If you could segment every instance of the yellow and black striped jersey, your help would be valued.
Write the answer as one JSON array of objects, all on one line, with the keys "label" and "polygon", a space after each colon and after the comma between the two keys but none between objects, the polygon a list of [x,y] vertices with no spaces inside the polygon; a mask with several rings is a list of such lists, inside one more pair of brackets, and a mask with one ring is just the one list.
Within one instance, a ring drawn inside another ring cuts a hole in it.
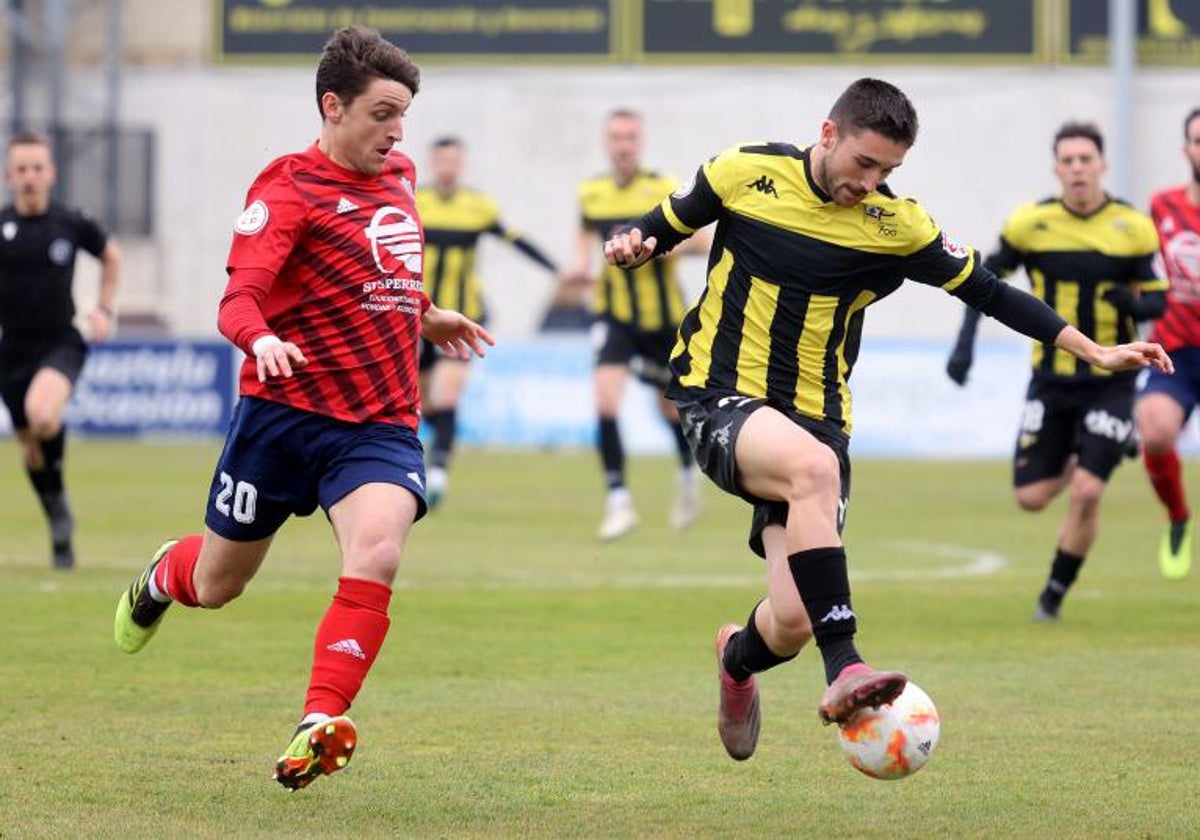
[{"label": "yellow and black striped jersey", "polygon": [[[674,330],[685,309],[673,258],[668,256],[628,271],[606,263],[592,305],[596,314],[630,324],[637,329],[647,331]],[[679,184],[675,178],[639,170],[628,184],[621,186],[610,173],[587,180],[579,188],[579,199],[582,227],[597,232],[602,241],[607,240],[616,229],[656,207]]]},{"label": "yellow and black striped jersey", "polygon": [[[915,200],[897,198],[883,185],[857,205],[845,207],[833,203],[812,175],[808,151],[782,142],[731,148],[703,164],[691,187],[671,196],[636,224],[647,234],[661,237],[656,250],[670,247],[704,225],[717,221],[705,292],[682,321],[671,361],[673,380],[667,395],[685,400],[701,389],[756,397],[851,433],[851,398],[848,381],[858,353],[865,308],[896,290],[906,278],[942,288],[990,311],[994,294],[1005,284],[979,266],[977,253],[948,237]],[[1036,332],[1049,335],[1062,325],[1047,311]]]},{"label": "yellow and black striped jersey", "polygon": [[[1111,198],[1086,217],[1069,210],[1058,197],[1039,202],[1023,204],[1012,213],[1003,226],[998,249],[985,260],[985,266],[1003,277],[1022,265],[1029,277],[1033,294],[1055,309],[1066,321],[1100,344],[1124,343],[1138,339],[1137,323],[1132,316],[1123,314],[1103,296],[1116,284],[1128,284],[1143,292],[1166,291],[1167,281],[1156,276],[1152,263],[1160,242],[1152,219],[1125,203]],[[1036,376],[1082,378],[1114,375],[1110,372],[1090,365],[1051,344],[1034,343],[1031,360]]]},{"label": "yellow and black striped jersey", "polygon": [[475,264],[478,241],[483,234],[493,234],[504,238],[536,262],[551,271],[557,271],[554,263],[517,231],[501,223],[499,207],[489,196],[461,186],[448,196],[444,196],[431,186],[418,188],[416,205],[425,233],[424,278],[426,294],[435,306],[459,311],[473,320],[482,321],[486,316],[486,308]]}]

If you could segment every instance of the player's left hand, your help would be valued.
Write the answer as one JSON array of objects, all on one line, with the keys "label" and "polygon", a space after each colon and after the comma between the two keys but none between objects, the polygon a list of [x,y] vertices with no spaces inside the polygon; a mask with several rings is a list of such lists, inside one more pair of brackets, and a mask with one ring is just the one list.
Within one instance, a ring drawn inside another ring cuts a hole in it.
[{"label": "player's left hand", "polygon": [[450,357],[464,360],[469,359],[472,352],[479,357],[487,355],[483,345],[495,346],[495,340],[485,328],[458,312],[430,306],[421,319],[422,337],[432,342],[444,353]]},{"label": "player's left hand", "polygon": [[604,243],[604,254],[608,263],[624,269],[633,269],[647,262],[654,256],[654,252],[657,242],[656,237],[651,236],[643,240],[643,231],[633,226],[626,231],[613,236]]},{"label": "player's left hand", "polygon": [[115,316],[111,310],[103,307],[97,307],[89,312],[87,317],[89,337],[92,341],[99,342],[107,341],[114,334]]},{"label": "player's left hand", "polygon": [[1150,367],[1167,374],[1174,374],[1174,367],[1170,358],[1159,344],[1150,342],[1137,341],[1126,344],[1100,347],[1093,364],[1114,372]]}]

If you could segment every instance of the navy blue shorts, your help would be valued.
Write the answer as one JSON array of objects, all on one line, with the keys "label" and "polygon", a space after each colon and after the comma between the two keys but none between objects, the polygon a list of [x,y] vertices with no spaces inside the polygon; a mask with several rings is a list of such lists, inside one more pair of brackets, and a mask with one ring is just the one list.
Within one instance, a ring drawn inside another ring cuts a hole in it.
[{"label": "navy blue shorts", "polygon": [[319,506],[328,513],[331,506],[362,485],[377,482],[396,484],[409,490],[418,500],[417,520],[426,514],[424,451],[416,434],[406,427],[387,423],[351,423],[257,398],[243,397],[235,408],[223,452],[215,470],[206,510],[205,524],[220,536],[236,541],[253,541],[273,535],[291,515],[308,516]]},{"label": "navy blue shorts", "polygon": [[1200,397],[1200,347],[1183,347],[1169,353],[1175,368],[1174,374],[1168,375],[1151,368],[1139,392],[1139,396],[1155,393],[1162,393],[1174,399],[1183,409],[1185,422],[1190,415]]}]

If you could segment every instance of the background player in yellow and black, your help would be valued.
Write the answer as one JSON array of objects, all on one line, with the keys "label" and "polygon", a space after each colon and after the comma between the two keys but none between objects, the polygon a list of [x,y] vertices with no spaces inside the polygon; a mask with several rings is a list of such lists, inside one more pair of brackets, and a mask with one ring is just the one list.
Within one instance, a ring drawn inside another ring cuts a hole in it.
[{"label": "background player in yellow and black", "polygon": [[[598,419],[598,446],[607,488],[605,512],[598,534],[604,541],[619,538],[636,527],[639,521],[625,477],[625,455],[617,417],[629,372],[660,391],[659,410],[673,432],[681,465],[676,496],[669,517],[672,526],[681,530],[689,526],[700,512],[699,479],[673,403],[660,395],[669,378],[667,364],[677,325],[686,308],[673,256],[629,270],[605,265],[595,283],[593,336],[596,352],[593,381]],[[605,132],[605,148],[611,171],[583,182],[579,190],[581,225],[577,241],[576,277],[590,277],[596,247],[622,225],[648,211],[677,187],[677,179],[642,168],[643,124],[640,114],[622,108],[608,115]],[[690,243],[679,251],[701,253],[707,248],[707,240]]]},{"label": "background player in yellow and black", "polygon": [[[547,255],[517,231],[502,222],[496,201],[486,195],[462,185],[461,180],[465,167],[464,144],[459,138],[447,136],[434,141],[431,151],[432,183],[418,188],[417,207],[425,229],[425,289],[435,306],[457,310],[478,323],[486,323],[486,306],[476,268],[477,246],[484,233],[501,237],[555,276],[559,269]],[[448,487],[448,470],[457,429],[457,407],[468,377],[469,361],[444,355],[428,342],[423,342],[420,366],[424,419],[434,431],[427,473],[427,497],[430,510],[439,506]]]},{"label": "background player in yellow and black", "polygon": [[723,489],[754,505],[750,546],[766,558],[768,595],[753,610],[745,628],[727,623],[715,637],[720,689],[718,732],[731,758],[746,759],[755,751],[760,721],[759,696],[753,675],[792,659],[812,637],[823,657],[827,686],[818,708],[824,722],[843,724],[863,707],[892,701],[907,683],[903,673],[870,669],[857,652],[846,555],[840,537],[849,491],[848,442],[852,418],[848,378],[857,358],[865,308],[899,288],[905,278],[944,289],[1019,331],[1111,370],[1172,365],[1160,346],[1141,342],[1102,348],[1036,298],[1010,287],[980,265],[975,252],[947,236],[915,201],[896,198],[884,182],[903,161],[917,134],[917,116],[909,99],[892,84],[861,78],[842,93],[821,125],[817,142],[805,149],[781,142],[733,147],[704,163],[690,188],[672,196],[605,243],[607,260],[631,269],[668,250],[702,226],[717,221],[705,292],[684,318],[672,356],[669,395],[678,402],[683,425],[701,468]]},{"label": "background player in yellow and black", "polygon": [[[1137,322],[1160,317],[1165,306],[1166,281],[1156,276],[1152,262],[1158,247],[1157,232],[1150,218],[1104,192],[1103,177],[1106,170],[1101,132],[1094,124],[1071,122],[1061,126],[1054,139],[1054,171],[1062,186],[1061,195],[1017,208],[1004,224],[998,249],[986,259],[985,267],[1004,276],[1023,266],[1035,294],[1086,335],[1100,343],[1125,343],[1137,337]],[[1035,609],[1034,620],[1057,620],[1064,596],[1075,580],[1098,533],[1101,502],[1108,479],[1125,454],[1132,438],[1135,372],[1114,373],[1094,367],[1046,343],[1036,343],[1031,354],[1033,368],[1014,456],[1013,482],[1016,501],[1023,510],[1041,511],[1065,489],[1069,498],[1048,580]],[[968,308],[957,343],[946,366],[950,377],[962,385],[969,371],[979,312]]]}]

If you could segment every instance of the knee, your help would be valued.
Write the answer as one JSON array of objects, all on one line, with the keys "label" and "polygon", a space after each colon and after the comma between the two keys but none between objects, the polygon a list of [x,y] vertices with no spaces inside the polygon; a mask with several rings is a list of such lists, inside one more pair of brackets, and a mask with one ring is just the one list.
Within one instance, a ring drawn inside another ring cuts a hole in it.
[{"label": "knee", "polygon": [[1050,503],[1052,496],[1042,490],[1029,487],[1021,487],[1014,490],[1014,498],[1018,506],[1023,510],[1031,512],[1040,512]]},{"label": "knee", "polygon": [[814,498],[840,498],[840,468],[836,453],[825,447],[821,447],[814,453],[808,453],[803,457],[791,458],[785,465],[788,477],[787,497],[789,502],[800,502]]},{"label": "knee", "polygon": [[26,415],[31,434],[39,440],[46,440],[55,436],[61,428],[61,420],[54,411],[49,411],[39,406],[28,405],[26,409]]},{"label": "knee", "polygon": [[1096,479],[1084,482],[1077,482],[1071,487],[1070,504],[1080,514],[1084,516],[1094,516],[1099,508],[1104,490],[1104,484]]},{"label": "knee", "polygon": [[343,560],[343,574],[352,577],[357,577],[375,581],[390,586],[394,580],[399,568],[401,556],[400,544],[394,539],[380,539],[349,551]]}]

